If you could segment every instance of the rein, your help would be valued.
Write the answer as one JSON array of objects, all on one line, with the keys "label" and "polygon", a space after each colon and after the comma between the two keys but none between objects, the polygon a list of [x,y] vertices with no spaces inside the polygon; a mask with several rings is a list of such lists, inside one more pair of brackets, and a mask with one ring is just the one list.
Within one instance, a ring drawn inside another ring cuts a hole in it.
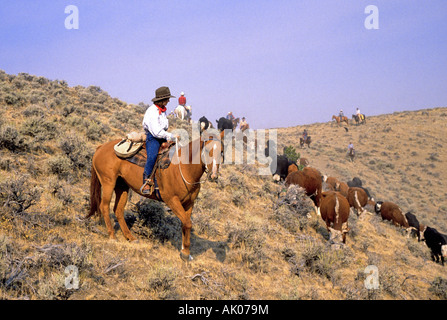
[{"label": "rein", "polygon": [[[184,182],[190,185],[195,185],[204,183],[208,180],[206,179],[202,181],[195,182],[191,182],[187,181],[182,172],[180,159],[179,158],[179,163],[178,165],[181,176]],[[178,140],[176,137],[176,153],[177,157],[179,157],[178,150]],[[211,141],[215,141],[213,140],[215,139],[208,139],[203,141],[202,148],[200,149],[203,149],[206,142]],[[205,171],[204,172],[208,174],[209,172],[209,171],[206,165],[205,167]],[[221,141],[219,140],[215,140],[216,141]]]}]

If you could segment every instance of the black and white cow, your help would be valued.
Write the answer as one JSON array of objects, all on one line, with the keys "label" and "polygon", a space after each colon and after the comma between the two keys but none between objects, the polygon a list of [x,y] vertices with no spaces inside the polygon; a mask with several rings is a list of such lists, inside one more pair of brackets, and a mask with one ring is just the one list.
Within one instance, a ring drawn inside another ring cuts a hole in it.
[{"label": "black and white cow", "polygon": [[199,125],[201,134],[204,130],[207,130],[208,128],[212,128],[212,125],[210,121],[204,116],[202,116],[199,120]]},{"label": "black and white cow", "polygon": [[425,227],[423,233],[423,237],[427,245],[431,251],[431,257],[433,261],[439,262],[440,259],[443,266],[444,264],[444,258],[447,257],[447,236],[439,232],[434,228],[429,227]]}]

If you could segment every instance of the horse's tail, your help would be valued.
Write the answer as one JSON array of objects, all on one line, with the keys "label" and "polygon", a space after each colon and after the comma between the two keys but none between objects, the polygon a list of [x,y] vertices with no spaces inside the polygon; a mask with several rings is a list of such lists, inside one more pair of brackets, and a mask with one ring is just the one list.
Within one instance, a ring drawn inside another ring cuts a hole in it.
[{"label": "horse's tail", "polygon": [[86,219],[96,214],[99,215],[100,211],[99,207],[101,200],[101,184],[99,180],[98,176],[94,167],[92,165],[91,174],[90,195],[90,209],[89,214],[83,219]]}]

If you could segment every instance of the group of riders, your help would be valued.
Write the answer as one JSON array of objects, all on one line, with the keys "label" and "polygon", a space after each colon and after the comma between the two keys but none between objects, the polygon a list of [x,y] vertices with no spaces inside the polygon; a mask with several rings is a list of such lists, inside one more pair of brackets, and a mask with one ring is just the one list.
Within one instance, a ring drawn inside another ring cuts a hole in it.
[{"label": "group of riders", "polygon": [[[356,112],[355,115],[352,116],[357,118],[357,121],[363,121],[364,119],[364,115],[360,112],[359,108],[356,108]],[[343,110],[340,110],[339,115],[339,119],[343,119],[345,117],[344,114]]]},{"label": "group of riders", "polygon": [[[140,193],[147,195],[153,194],[154,186],[154,169],[160,147],[163,143],[168,141],[173,142],[178,142],[180,139],[180,135],[168,132],[169,122],[166,113],[167,109],[166,107],[171,98],[176,98],[171,93],[169,87],[161,87],[155,90],[155,96],[152,100],[153,104],[149,106],[144,115],[142,125],[146,135],[146,139],[145,143],[147,155],[146,166],[145,164],[143,175],[143,183],[140,189]],[[186,118],[191,119],[191,110],[186,107],[186,100],[185,93],[181,92],[178,100],[178,104],[184,107],[187,113]],[[240,130],[244,131],[250,127],[243,116],[240,125]],[[226,118],[233,121],[235,118],[232,112],[228,112]]]},{"label": "group of riders", "polygon": [[[176,98],[171,93],[169,87],[161,87],[155,90],[155,96],[152,100],[153,104],[147,109],[143,118],[142,125],[146,135],[146,139],[145,143],[147,155],[146,163],[143,174],[143,183],[140,189],[141,194],[150,195],[154,189],[154,167],[160,147],[164,142],[171,141],[179,141],[180,135],[168,132],[169,122],[166,114],[167,106],[171,98]],[[300,142],[309,144],[310,137],[306,129],[304,129]],[[182,91],[178,100],[179,105],[186,106],[186,97]],[[241,131],[247,130],[249,126],[244,116],[240,123]],[[354,152],[354,147],[351,141],[348,147],[348,152],[352,160]],[[227,114],[226,119],[233,121],[237,120],[231,111]],[[358,107],[355,114],[361,119],[361,114]],[[340,110],[339,116],[344,117],[343,110]],[[190,110],[187,110],[188,114],[190,117]]]}]

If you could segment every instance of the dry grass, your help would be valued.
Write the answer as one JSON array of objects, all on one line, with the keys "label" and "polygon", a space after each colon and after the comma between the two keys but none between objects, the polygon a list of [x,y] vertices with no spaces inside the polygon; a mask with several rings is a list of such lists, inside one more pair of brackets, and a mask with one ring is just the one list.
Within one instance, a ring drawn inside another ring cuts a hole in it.
[{"label": "dry grass", "polygon": [[[127,243],[119,230],[115,242],[109,242],[103,220],[80,220],[87,212],[89,181],[89,162],[96,145],[135,129],[141,121],[143,106],[128,105],[110,97],[96,87],[72,88],[41,78],[15,77],[0,73],[1,87],[0,103],[4,116],[0,123],[0,299],[285,299],[446,299],[446,268],[432,262],[426,245],[405,237],[401,230],[373,215],[353,216],[349,218],[350,230],[345,248],[335,250],[327,244],[328,234],[322,220],[314,214],[307,218],[311,205],[297,195],[292,199],[283,193],[283,187],[272,182],[270,176],[259,176],[255,165],[223,165],[218,184],[204,183],[193,213],[192,252],[194,260],[187,264],[178,257],[181,244],[179,220],[162,204],[151,202],[133,194],[126,209],[126,219],[140,243]],[[356,176],[360,177],[376,199],[395,201],[406,211],[414,212],[421,222],[447,233],[447,194],[443,184],[446,180],[447,108],[437,108],[369,117],[366,125],[349,127],[349,132],[328,122],[305,125],[313,139],[310,149],[299,149],[299,136],[304,126],[278,129],[278,150],[291,146],[323,173],[346,181]],[[366,290],[364,269],[369,265],[377,265],[381,287],[377,290]],[[79,289],[67,289],[64,283],[67,265],[76,265],[79,271]],[[346,147],[351,140],[359,153],[353,163],[346,157]],[[44,116],[45,125],[41,127],[29,118]],[[58,129],[58,135],[44,135],[54,126]],[[185,125],[176,121],[172,125],[179,127]]]}]

